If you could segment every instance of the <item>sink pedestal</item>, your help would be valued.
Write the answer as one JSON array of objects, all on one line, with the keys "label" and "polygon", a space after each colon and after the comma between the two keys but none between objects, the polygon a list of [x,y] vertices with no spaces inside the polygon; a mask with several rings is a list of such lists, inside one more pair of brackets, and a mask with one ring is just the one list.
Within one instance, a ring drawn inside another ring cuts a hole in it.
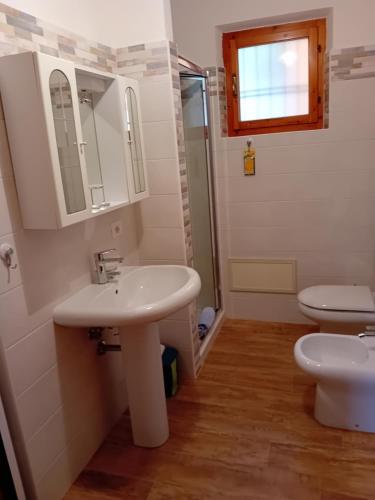
[{"label": "sink pedestal", "polygon": [[169,431],[162,365],[158,327],[157,323],[145,324],[146,325],[124,327],[120,329],[120,337],[124,362],[130,414],[132,427],[134,445],[145,447],[159,447],[169,438]]}]

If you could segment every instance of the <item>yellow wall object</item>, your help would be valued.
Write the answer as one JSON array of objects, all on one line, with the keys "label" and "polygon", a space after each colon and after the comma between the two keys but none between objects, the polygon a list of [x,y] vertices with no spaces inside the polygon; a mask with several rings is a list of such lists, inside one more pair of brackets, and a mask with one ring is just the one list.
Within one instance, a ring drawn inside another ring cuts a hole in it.
[{"label": "yellow wall object", "polygon": [[255,149],[253,148],[246,148],[244,152],[244,175],[255,175]]}]

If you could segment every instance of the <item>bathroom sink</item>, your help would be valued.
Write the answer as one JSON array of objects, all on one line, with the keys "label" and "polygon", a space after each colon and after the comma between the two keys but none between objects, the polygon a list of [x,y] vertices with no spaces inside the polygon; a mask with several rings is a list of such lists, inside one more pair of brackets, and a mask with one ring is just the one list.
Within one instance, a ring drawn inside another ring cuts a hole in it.
[{"label": "bathroom sink", "polygon": [[[159,447],[168,439],[169,431],[160,348],[159,328],[157,322],[187,305],[197,297],[201,285],[198,273],[194,270],[184,266],[166,265],[162,266],[121,267],[117,280],[106,284],[93,284],[84,288],[55,308],[54,321],[62,326],[81,327],[119,327],[119,337],[123,359],[134,444],[143,447]],[[180,334],[177,328],[175,335]]]},{"label": "bathroom sink", "polygon": [[169,265],[155,266],[154,265],[137,267],[122,266],[119,278],[114,282],[106,284],[92,284],[84,288],[55,308],[54,315],[54,321],[62,326],[83,327],[98,326],[102,327],[134,325],[156,322],[180,309],[190,303],[198,294],[200,290],[200,278],[196,271],[185,266]]}]

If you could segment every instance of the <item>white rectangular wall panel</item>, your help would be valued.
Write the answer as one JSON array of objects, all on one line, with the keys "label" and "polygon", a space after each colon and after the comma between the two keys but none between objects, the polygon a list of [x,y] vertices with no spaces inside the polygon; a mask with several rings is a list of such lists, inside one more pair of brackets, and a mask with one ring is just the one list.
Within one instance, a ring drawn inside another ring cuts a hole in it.
[{"label": "white rectangular wall panel", "polygon": [[232,291],[241,291],[275,293],[296,293],[296,260],[262,259],[229,259],[230,287]]}]

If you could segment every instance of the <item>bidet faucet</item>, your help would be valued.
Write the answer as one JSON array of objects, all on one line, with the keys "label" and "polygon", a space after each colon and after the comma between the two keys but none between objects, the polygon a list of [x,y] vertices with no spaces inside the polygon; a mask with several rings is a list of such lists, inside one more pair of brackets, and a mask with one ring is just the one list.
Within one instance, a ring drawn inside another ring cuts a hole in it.
[{"label": "bidet faucet", "polygon": [[366,331],[358,334],[359,339],[360,338],[371,337],[375,337],[375,325],[369,325],[371,326],[366,326]]},{"label": "bidet faucet", "polygon": [[123,263],[123,257],[114,254],[118,253],[116,249],[113,248],[97,252],[94,253],[95,273],[95,282],[98,284],[104,284],[109,282],[113,280],[115,276],[121,275],[119,271],[117,271],[117,265],[112,269],[108,269],[106,265],[108,263]]}]

